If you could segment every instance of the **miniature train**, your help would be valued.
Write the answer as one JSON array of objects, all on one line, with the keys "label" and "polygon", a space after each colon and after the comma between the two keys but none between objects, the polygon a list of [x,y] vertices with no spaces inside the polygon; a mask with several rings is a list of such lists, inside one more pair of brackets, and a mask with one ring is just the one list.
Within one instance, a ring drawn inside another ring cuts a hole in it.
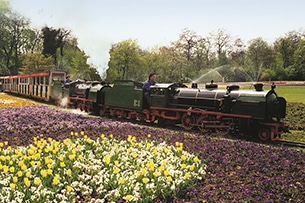
[{"label": "miniature train", "polygon": [[109,116],[140,120],[148,122],[156,122],[160,125],[181,125],[184,129],[189,130],[197,128],[204,133],[214,133],[218,135],[223,135],[228,133],[254,136],[264,141],[271,140],[279,140],[284,132],[288,132],[288,128],[282,120],[286,115],[286,100],[282,97],[277,96],[275,89],[275,85],[271,85],[271,89],[267,91],[263,89],[263,84],[255,84],[253,90],[242,90],[236,85],[231,85],[224,89],[218,88],[217,84],[209,84],[204,88],[198,88],[196,84],[192,84],[192,87],[188,87],[184,84],[180,83],[158,83],[152,86],[150,92],[151,105],[147,110],[142,88],[144,83],[130,80],[117,80],[111,86],[109,83],[97,81],[83,81],[79,80],[66,84],[62,84],[66,73],[54,72],[47,72],[24,75],[0,77],[3,91],[41,99],[47,101],[52,101],[58,104],[62,103],[63,99],[66,99],[68,105],[88,112],[93,112],[102,116],[109,115]]}]

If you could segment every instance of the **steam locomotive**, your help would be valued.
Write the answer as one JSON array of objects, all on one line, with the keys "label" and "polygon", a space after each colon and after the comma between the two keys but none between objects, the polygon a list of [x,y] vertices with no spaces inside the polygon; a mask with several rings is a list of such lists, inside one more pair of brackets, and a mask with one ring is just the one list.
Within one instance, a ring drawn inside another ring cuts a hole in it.
[{"label": "steam locomotive", "polygon": [[[108,115],[108,116],[152,122],[156,122],[160,125],[180,125],[187,130],[198,129],[203,133],[214,133],[218,135],[224,135],[229,133],[254,136],[264,141],[281,139],[281,134],[289,130],[285,123],[281,121],[286,116],[286,100],[282,97],[277,96],[275,89],[276,85],[271,85],[271,90],[263,90],[263,84],[255,84],[253,90],[243,90],[237,85],[229,85],[225,89],[218,88],[218,85],[213,83],[205,85],[205,88],[198,88],[198,84],[192,84],[191,88],[182,83],[161,83],[151,86],[150,99],[151,104],[148,109],[142,88],[144,83],[131,80],[117,80],[111,86],[109,83],[97,81],[84,81],[78,80],[67,84],[60,84],[61,91],[54,91],[54,95],[50,94],[51,99],[63,105],[63,101],[66,101],[69,106],[89,112],[93,112],[102,116]],[[59,89],[59,83],[50,83],[52,89]],[[3,91],[10,91],[8,88]]]}]

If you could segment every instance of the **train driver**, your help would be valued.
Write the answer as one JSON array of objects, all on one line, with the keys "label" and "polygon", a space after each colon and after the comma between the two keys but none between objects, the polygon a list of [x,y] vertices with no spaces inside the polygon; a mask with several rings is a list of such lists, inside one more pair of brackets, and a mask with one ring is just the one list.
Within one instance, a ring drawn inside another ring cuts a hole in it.
[{"label": "train driver", "polygon": [[71,80],[69,75],[67,75],[66,77],[66,81],[65,79],[64,84],[67,84],[72,82],[72,80]]},{"label": "train driver", "polygon": [[150,89],[151,85],[155,85],[156,83],[156,73],[154,72],[152,73],[150,73],[147,81],[145,81],[143,85],[144,99],[145,100],[144,104],[144,108],[145,108],[149,109],[150,105]]}]

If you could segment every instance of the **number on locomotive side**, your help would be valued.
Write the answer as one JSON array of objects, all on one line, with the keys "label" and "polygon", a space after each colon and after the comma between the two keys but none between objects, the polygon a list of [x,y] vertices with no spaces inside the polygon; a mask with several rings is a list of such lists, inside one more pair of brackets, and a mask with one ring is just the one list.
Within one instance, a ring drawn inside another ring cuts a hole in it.
[{"label": "number on locomotive side", "polygon": [[134,100],[134,106],[136,107],[140,107],[140,100]]}]

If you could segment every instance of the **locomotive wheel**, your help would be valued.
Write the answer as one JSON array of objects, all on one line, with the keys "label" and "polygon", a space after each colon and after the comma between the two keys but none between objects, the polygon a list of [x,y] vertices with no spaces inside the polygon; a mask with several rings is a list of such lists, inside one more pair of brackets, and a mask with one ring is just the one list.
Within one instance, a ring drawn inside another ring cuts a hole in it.
[{"label": "locomotive wheel", "polygon": [[142,122],[144,122],[146,119],[146,115],[142,113],[138,113],[137,115],[137,119],[138,119]]},{"label": "locomotive wheel", "polygon": [[[229,133],[230,129],[228,128],[215,128],[215,134],[219,136],[223,136]],[[222,124],[224,124],[223,122]]]},{"label": "locomotive wheel", "polygon": [[189,130],[191,130],[193,127],[194,122],[195,124],[195,120],[194,116],[189,115],[185,113],[185,115],[184,113],[181,119],[181,122],[184,129]]},{"label": "locomotive wheel", "polygon": [[266,128],[263,128],[259,130],[258,135],[260,140],[265,141],[270,140],[271,136],[270,130]]},{"label": "locomotive wheel", "polygon": [[126,112],[122,110],[120,113],[119,113],[121,118],[126,118],[127,117],[127,113]]},{"label": "locomotive wheel", "polygon": [[89,103],[85,103],[84,109],[85,107],[85,112],[90,112],[90,104]]},{"label": "locomotive wheel", "polygon": [[105,107],[101,107],[99,111],[99,115],[101,116],[105,115],[106,110]]},{"label": "locomotive wheel", "polygon": [[201,132],[206,133],[210,132],[209,131],[209,129],[206,129],[204,123],[204,121],[208,120],[208,116],[202,115],[200,116],[199,116],[197,120],[198,128]]}]

